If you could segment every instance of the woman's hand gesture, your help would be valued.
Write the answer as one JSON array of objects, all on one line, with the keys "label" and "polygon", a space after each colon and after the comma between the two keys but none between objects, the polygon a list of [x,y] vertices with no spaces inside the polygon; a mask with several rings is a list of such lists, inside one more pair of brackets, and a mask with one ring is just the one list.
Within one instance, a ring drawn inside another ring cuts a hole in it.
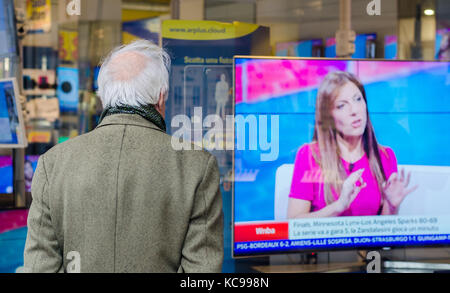
[{"label": "woman's hand gesture", "polygon": [[[364,169],[359,169],[348,176],[348,177],[343,184],[341,193],[338,200],[336,202],[336,207],[339,213],[341,213],[347,210],[362,188],[366,187],[366,183],[363,181],[362,176]],[[357,185],[357,183],[358,182],[361,184]]]},{"label": "woman's hand gesture", "polygon": [[403,201],[406,196],[417,189],[418,185],[408,188],[410,181],[410,171],[405,179],[405,173],[402,168],[400,174],[396,173],[391,174],[391,175],[387,182],[384,182],[382,186],[384,195],[387,202],[391,210],[397,210]]}]

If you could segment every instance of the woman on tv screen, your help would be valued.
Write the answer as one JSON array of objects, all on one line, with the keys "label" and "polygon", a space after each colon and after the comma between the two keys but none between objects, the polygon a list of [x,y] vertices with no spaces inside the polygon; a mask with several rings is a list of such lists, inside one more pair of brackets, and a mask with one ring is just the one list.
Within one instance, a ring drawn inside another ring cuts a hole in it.
[{"label": "woman on tv screen", "polygon": [[298,150],[295,161],[293,177],[289,197],[288,218],[355,216],[384,215],[397,214],[400,205],[405,197],[418,187],[409,188],[410,174],[406,176],[403,170],[398,174],[396,157],[392,149],[378,144],[369,115],[364,87],[357,77],[350,73],[341,71],[336,71],[328,74],[319,86],[316,103],[314,138],[312,142],[303,146]]}]

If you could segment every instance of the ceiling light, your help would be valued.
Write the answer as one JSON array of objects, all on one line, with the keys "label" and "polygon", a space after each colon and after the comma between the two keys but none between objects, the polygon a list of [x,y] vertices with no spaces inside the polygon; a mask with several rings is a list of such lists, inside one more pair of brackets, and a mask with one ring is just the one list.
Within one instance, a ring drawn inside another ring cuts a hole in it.
[{"label": "ceiling light", "polygon": [[435,13],[433,9],[425,9],[424,12],[425,15],[429,16],[433,16]]}]

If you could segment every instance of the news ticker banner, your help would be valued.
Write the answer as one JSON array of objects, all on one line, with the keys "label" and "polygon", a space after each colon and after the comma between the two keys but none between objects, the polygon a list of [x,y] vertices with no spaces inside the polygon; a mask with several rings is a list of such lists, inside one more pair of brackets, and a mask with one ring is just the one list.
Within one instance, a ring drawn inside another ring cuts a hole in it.
[{"label": "news ticker banner", "polygon": [[315,219],[296,219],[285,221],[256,222],[236,223],[234,229],[234,250],[236,254],[267,252],[278,250],[323,249],[334,248],[340,248],[409,245],[441,245],[450,243],[450,216],[367,216],[362,217],[319,218]]}]

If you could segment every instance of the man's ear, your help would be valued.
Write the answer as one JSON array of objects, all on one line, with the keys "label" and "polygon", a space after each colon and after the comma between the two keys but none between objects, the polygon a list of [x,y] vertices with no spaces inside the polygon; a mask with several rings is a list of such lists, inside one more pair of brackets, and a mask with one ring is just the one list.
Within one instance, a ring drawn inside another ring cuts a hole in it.
[{"label": "man's ear", "polygon": [[161,92],[159,98],[158,103],[159,107],[162,107],[165,103],[165,93],[163,92]]},{"label": "man's ear", "polygon": [[162,116],[165,117],[165,95],[167,95],[163,92],[161,92],[159,96],[159,99],[155,107]]}]

